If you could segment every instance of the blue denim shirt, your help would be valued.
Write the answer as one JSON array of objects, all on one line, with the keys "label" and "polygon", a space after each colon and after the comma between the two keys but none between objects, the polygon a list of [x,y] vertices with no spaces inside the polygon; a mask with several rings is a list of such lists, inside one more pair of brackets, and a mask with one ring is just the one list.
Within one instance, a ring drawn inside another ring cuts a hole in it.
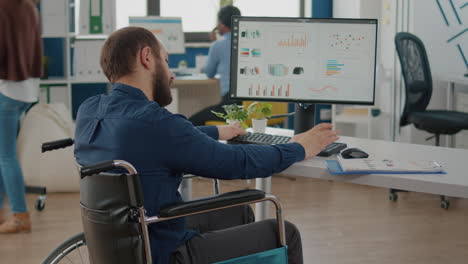
[{"label": "blue denim shirt", "polygon": [[[142,91],[136,88],[117,83],[109,95],[100,95],[89,98],[80,106],[76,122],[75,147],[75,157],[82,166],[106,160],[125,160],[133,164],[141,176],[145,207],[149,216],[157,215],[161,207],[181,201],[178,189],[184,172],[211,178],[226,179],[244,179],[266,177],[285,169],[295,162],[303,160],[305,155],[303,147],[297,143],[269,146],[247,145],[229,145],[218,142],[218,130],[215,126],[196,127],[183,116],[171,113],[154,102],[148,100]],[[170,255],[175,249],[193,236],[195,232],[185,229],[183,218],[154,224],[149,226],[153,263],[168,263]]]},{"label": "blue denim shirt", "polygon": [[220,80],[221,94],[222,96],[226,95],[229,91],[230,87],[230,67],[231,45],[231,33],[229,32],[224,34],[224,38],[213,43],[209,50],[207,62],[204,69],[206,74],[209,78],[213,78],[217,73],[220,75]]}]

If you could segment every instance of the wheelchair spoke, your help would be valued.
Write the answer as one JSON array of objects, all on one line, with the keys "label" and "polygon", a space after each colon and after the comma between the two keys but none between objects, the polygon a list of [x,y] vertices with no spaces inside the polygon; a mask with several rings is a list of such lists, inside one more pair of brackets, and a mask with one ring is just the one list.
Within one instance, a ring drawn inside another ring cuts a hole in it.
[{"label": "wheelchair spoke", "polygon": [[76,235],[65,241],[52,252],[49,255],[46,259],[42,264],[53,264],[66,263],[70,264],[81,263],[89,263],[89,260],[86,260],[89,254],[87,248],[86,242],[85,242],[83,233],[81,233]]},{"label": "wheelchair spoke", "polygon": [[65,256],[66,260],[67,259],[69,263],[74,264],[73,261],[70,260],[68,256]]},{"label": "wheelchair spoke", "polygon": [[81,248],[78,248],[78,253],[80,257],[81,261],[81,263],[85,263],[83,259],[83,257],[81,253]]}]

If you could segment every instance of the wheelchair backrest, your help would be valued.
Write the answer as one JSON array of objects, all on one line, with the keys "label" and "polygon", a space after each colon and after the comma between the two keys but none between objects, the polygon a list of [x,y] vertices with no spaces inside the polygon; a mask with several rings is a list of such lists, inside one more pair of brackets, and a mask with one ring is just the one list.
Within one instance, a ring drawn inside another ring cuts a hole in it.
[{"label": "wheelchair backrest", "polygon": [[107,264],[132,263],[141,264],[146,263],[144,242],[142,235],[142,229],[138,221],[136,208],[141,207],[143,199],[139,177],[138,175],[101,173],[83,177],[80,181],[80,198],[82,219],[85,236],[89,251],[90,263],[99,264]]}]

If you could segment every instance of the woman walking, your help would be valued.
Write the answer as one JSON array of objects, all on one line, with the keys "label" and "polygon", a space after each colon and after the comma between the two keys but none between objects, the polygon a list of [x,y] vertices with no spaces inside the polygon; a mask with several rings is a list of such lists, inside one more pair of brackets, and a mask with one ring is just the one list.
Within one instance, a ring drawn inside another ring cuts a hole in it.
[{"label": "woman walking", "polygon": [[[31,232],[31,225],[26,203],[23,175],[17,158],[16,147],[16,141],[20,117],[38,98],[39,88],[39,78],[42,72],[42,42],[40,33],[39,16],[36,8],[37,0],[0,0],[0,233]],[[8,200],[12,213],[8,218],[4,208]]]}]

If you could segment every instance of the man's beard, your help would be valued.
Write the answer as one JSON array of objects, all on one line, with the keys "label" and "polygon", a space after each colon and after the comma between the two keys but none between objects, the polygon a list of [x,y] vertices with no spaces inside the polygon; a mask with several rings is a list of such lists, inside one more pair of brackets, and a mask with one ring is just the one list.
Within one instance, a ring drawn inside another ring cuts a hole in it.
[{"label": "man's beard", "polygon": [[153,87],[153,97],[154,101],[158,103],[161,107],[164,107],[168,105],[172,102],[172,97],[170,89],[170,83],[168,78],[161,72],[156,71],[153,75],[153,79],[152,83]]}]

